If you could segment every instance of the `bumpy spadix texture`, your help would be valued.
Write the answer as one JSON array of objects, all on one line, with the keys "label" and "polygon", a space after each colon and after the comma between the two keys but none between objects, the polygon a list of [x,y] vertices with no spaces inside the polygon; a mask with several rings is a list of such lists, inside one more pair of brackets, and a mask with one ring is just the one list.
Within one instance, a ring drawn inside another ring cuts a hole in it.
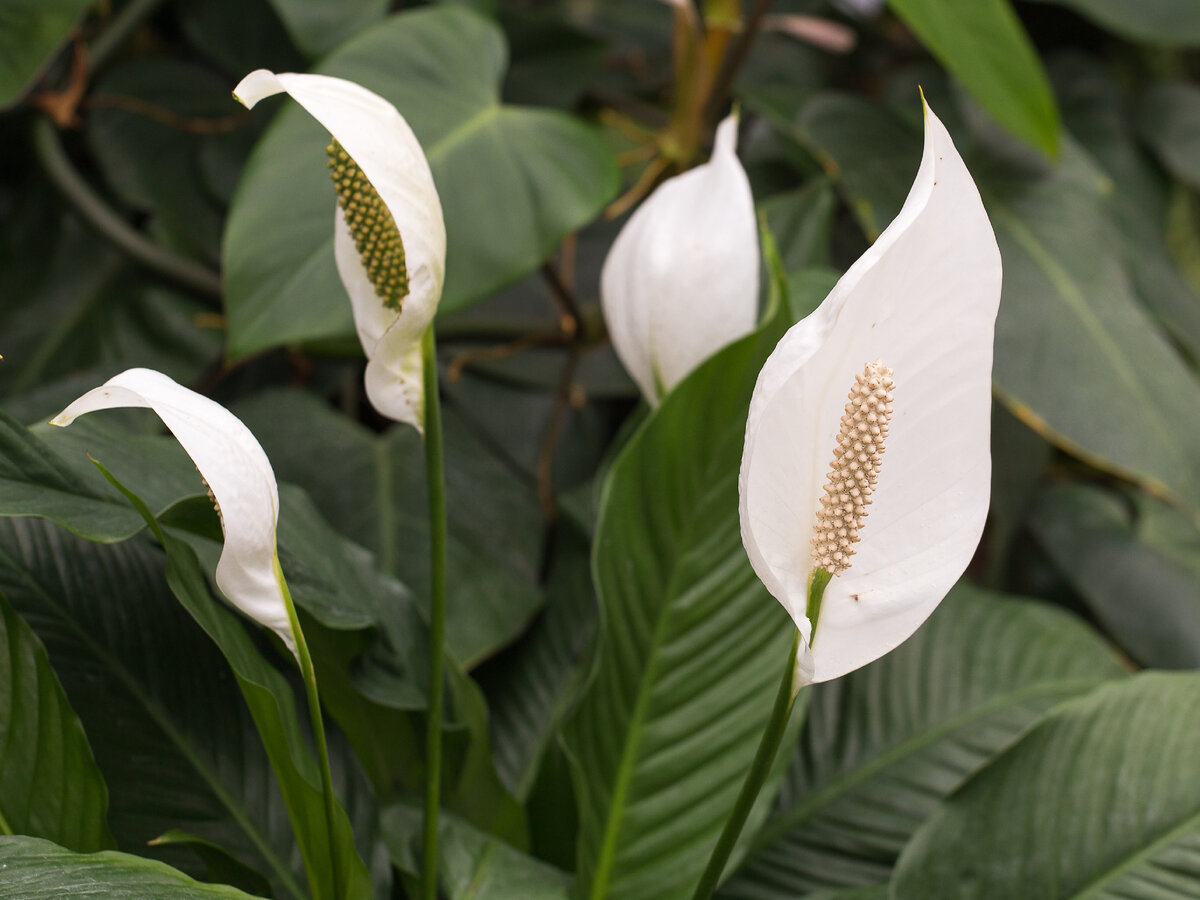
[{"label": "bumpy spadix texture", "polygon": [[633,214],[618,235],[602,268],[601,304],[614,349],[648,401],[654,404],[699,364],[722,347],[753,330],[757,319],[759,260],[757,224],[749,181],[736,155],[737,119],[732,115],[719,124],[710,161],[663,183]]},{"label": "bumpy spadix texture", "polygon": [[[749,559],[765,585],[789,612],[805,640],[797,665],[803,675],[818,682],[838,677],[881,656],[907,638],[935,608],[969,563],[982,531],[989,502],[992,338],[1000,294],[1001,266],[995,239],[975,185],[941,122],[926,109],[924,155],[904,208],[876,242],[847,272],[817,310],[787,332],[759,373],[748,416],[740,482],[742,535]],[[847,482],[845,456],[831,455],[844,426],[862,427],[852,412],[847,423],[847,389],[874,359],[895,371],[895,399],[889,420],[878,423],[887,450],[866,443],[854,454],[867,485],[856,473]],[[806,613],[810,577],[825,559],[813,554],[812,540],[830,530],[855,550],[849,567],[830,567],[815,638]],[[834,469],[838,496],[870,487],[868,515],[822,514],[830,469]]]},{"label": "bumpy spadix texture", "polygon": [[[364,386],[371,403],[382,415],[423,429],[425,408],[420,341],[433,320],[444,282],[446,239],[442,210],[429,165],[411,128],[392,104],[358,84],[331,76],[257,71],[248,74],[233,91],[236,98],[250,108],[267,96],[286,91],[325,127],[346,157],[335,156],[334,165],[338,200],[334,207],[334,251],[338,272],[352,304],[357,331],[368,360]],[[343,196],[342,182],[348,179],[349,195]],[[337,178],[337,165],[344,164],[343,178]]]},{"label": "bumpy spadix texture", "polygon": [[253,619],[275,631],[294,652],[295,642],[278,572],[276,533],[279,503],[277,485],[273,471],[263,449],[245,425],[221,405],[182,386],[160,372],[146,369],[129,369],[80,397],[53,419],[52,424],[66,426],[81,414],[109,408],[136,407],[151,408],[171,431],[194,462],[219,512],[225,542],[216,570],[217,585],[233,605]]},{"label": "bumpy spadix texture", "polygon": [[408,277],[402,238],[390,212],[376,190],[344,148],[334,141],[326,148],[329,169],[343,216],[368,277],[382,303],[399,314],[408,291]]},{"label": "bumpy spadix texture", "polygon": [[812,539],[812,555],[817,565],[838,576],[849,568],[855,551],[852,545],[858,542],[869,511],[871,496],[881,471],[886,438],[893,405],[893,372],[879,360],[867,364],[856,377],[849,393],[839,429],[820,507],[816,513],[815,533]]}]

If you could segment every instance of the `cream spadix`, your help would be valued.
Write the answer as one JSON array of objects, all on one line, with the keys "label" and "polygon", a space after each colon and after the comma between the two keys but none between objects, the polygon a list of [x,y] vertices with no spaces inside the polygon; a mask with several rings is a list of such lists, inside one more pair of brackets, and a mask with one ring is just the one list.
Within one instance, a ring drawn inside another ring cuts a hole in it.
[{"label": "cream spadix", "polygon": [[615,240],[602,268],[600,301],[615,351],[647,400],[654,404],[700,363],[727,344],[755,329],[757,316],[759,265],[757,224],[749,181],[736,155],[737,117],[731,115],[718,126],[712,156],[707,163],[666,181],[634,212]]},{"label": "cream spadix", "polygon": [[424,429],[424,400],[421,341],[434,318],[444,282],[446,238],[441,206],[428,162],[411,128],[392,104],[355,82],[329,76],[256,70],[245,77],[234,90],[234,96],[247,107],[279,92],[286,92],[331,133],[332,140],[327,150],[336,201],[334,217],[334,250],[338,271],[351,302],[358,335],[368,360],[364,386],[371,403],[382,415]]},{"label": "cream spadix", "polygon": [[79,416],[97,410],[124,407],[142,407],[154,410],[195,464],[217,507],[225,542],[216,570],[216,584],[234,606],[253,619],[276,632],[294,653],[296,646],[280,579],[276,540],[279,500],[275,475],[263,449],[246,426],[223,406],[182,386],[158,371],[136,368],[125,371],[78,398],[52,420],[51,425],[68,426]]},{"label": "cream spadix", "polygon": [[862,666],[894,648],[917,629],[967,567],[981,535],[989,502],[992,344],[1001,286],[1001,262],[995,238],[975,185],[942,123],[925,107],[925,153],[902,212],[848,271],[818,309],[784,335],[759,374],[748,417],[740,479],[742,539],[759,578],[790,613],[804,639],[796,667],[808,681],[826,681]]}]

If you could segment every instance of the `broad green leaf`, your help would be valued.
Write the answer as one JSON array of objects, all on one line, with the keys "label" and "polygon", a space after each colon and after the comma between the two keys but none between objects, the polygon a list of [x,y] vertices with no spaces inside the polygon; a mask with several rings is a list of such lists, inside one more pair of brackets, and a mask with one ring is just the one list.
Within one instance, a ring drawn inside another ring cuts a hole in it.
[{"label": "broad green leaf", "polygon": [[545,607],[540,618],[521,639],[489,665],[486,680],[497,768],[502,779],[520,800],[528,797],[543,757],[565,714],[577,697],[595,637],[597,612],[595,593],[591,579],[590,546],[574,525],[561,525],[554,532],[554,559],[547,578]]},{"label": "broad green leaf", "polygon": [[1200,88],[1193,84],[1180,82],[1160,82],[1149,88],[1141,98],[1137,110],[1137,122],[1139,135],[1154,152],[1171,174],[1195,189],[1200,188],[1200,138]]},{"label": "broad green leaf", "polygon": [[804,896],[820,888],[864,887],[884,882],[907,839],[956,785],[1012,741],[1045,710],[1123,674],[1113,651],[1081,622],[1051,607],[958,585],[916,634],[887,656],[841,679],[813,687],[807,720],[774,810],[754,841],[748,859],[720,891],[719,897],[771,900]]},{"label": "broad green leaf", "polygon": [[[610,150],[593,130],[564,113],[501,104],[498,92],[508,56],[501,31],[492,23],[455,5],[401,14],[363,32],[323,61],[317,71],[358,81],[393,102],[411,124],[430,161],[445,215],[448,240],[446,281],[441,311],[457,309],[537,268],[565,236],[590,221],[617,190],[617,170]],[[225,234],[225,285],[232,357],[293,341],[353,335],[350,308],[332,262],[334,199],[324,160],[328,134],[298,106],[289,103],[270,127],[249,161],[233,205]]]},{"label": "broad green leaf", "polygon": [[50,665],[43,644],[0,593],[0,670],[7,676],[0,680],[0,834],[20,834],[44,838],[83,853],[115,846],[106,822],[108,792],[82,727]]},{"label": "broad green leaf", "polygon": [[1025,2],[1053,3],[1068,7],[1089,18],[1096,23],[1124,37],[1156,44],[1179,45],[1200,44],[1200,6],[1188,0],[1138,0],[1134,3],[1127,0],[1025,0]]},{"label": "broad green leaf", "polygon": [[787,656],[793,625],[751,571],[741,545],[737,512],[737,480],[745,418],[753,379],[775,336],[753,335],[717,354],[674,390],[623,450],[607,478],[593,561],[603,624],[591,683],[565,731],[580,811],[576,897],[668,898],[689,897],[733,803],[767,720]]},{"label": "broad green leaf", "polygon": [[355,847],[353,830],[344,809],[334,800],[333,821],[328,821],[318,765],[310,750],[297,713],[294,693],[284,676],[259,653],[236,615],[213,599],[196,552],[181,540],[164,532],[145,503],[123,486],[121,490],[135,505],[167,553],[166,580],[176,598],[216,644],[232,669],[279,783],[304,863],[313,900],[369,900],[373,895],[370,876]]},{"label": "broad green leaf", "polygon": [[1165,228],[1169,199],[1167,181],[1135,142],[1127,95],[1103,66],[1085,57],[1073,55],[1052,61],[1050,71],[1059,94],[1065,125],[1115,183],[1107,198],[1121,236],[1120,249],[1135,291],[1142,303],[1164,323],[1171,335],[1195,358],[1200,358],[1200,299],[1174,264],[1169,253]]},{"label": "broad green leaf", "polygon": [[63,897],[101,894],[114,900],[252,900],[252,896],[229,886],[203,884],[160,862],[113,851],[93,853],[74,853],[45,840],[28,837],[0,837],[0,897],[4,900],[43,900],[50,897]]},{"label": "broad green leaf", "polygon": [[1127,498],[1082,484],[1062,484],[1046,490],[1031,511],[1028,522],[1032,534],[1114,640],[1142,665],[1167,668],[1200,668],[1200,531],[1177,511],[1149,497]]},{"label": "broad green leaf", "polygon": [[891,888],[892,900],[962,898],[965,890],[978,896],[1019,897],[1028,900],[1116,900],[1183,900],[1200,897],[1200,769],[1196,765],[1196,748],[1200,742],[1200,719],[1194,713],[1200,675],[1147,673],[1103,687],[1090,695],[1060,707],[1037,723],[1013,746],[966,782],[918,831],[901,856]]},{"label": "broad green leaf", "polygon": [[[279,478],[304,486],[324,516],[345,535],[373,552],[380,569],[403,580],[424,603],[429,596],[428,519],[422,443],[418,434],[409,427],[393,427],[381,436],[335,411],[311,395],[298,391],[271,391],[237,405],[235,411],[260,438]],[[541,545],[541,518],[532,486],[521,479],[474,436],[453,409],[445,410],[447,498],[449,517],[447,637],[451,655],[465,665],[472,666],[521,634],[542,601],[536,587]]]},{"label": "broad green leaf", "polygon": [[0,11],[0,109],[13,103],[48,62],[52,54],[67,39],[84,12],[90,4],[89,0],[6,0]]},{"label": "broad green leaf", "polygon": [[[1032,164],[1028,157],[1003,148],[966,154],[996,233],[1004,264],[1004,284],[996,333],[994,376],[1000,397],[1016,415],[1050,441],[1085,460],[1200,508],[1200,420],[1193,412],[1200,407],[1200,383],[1134,297],[1130,277],[1122,262],[1123,245],[1110,214],[1106,191],[1110,186],[1068,136],[1064,138],[1062,161],[1054,168]],[[873,159],[864,173],[894,171],[920,143],[898,118],[861,100],[825,95],[811,101],[794,136],[821,154],[828,168],[844,173],[839,185],[863,222],[885,223],[900,207],[887,181],[907,185],[916,170],[916,158],[903,164],[907,173],[903,181],[852,175],[865,161],[863,147],[871,148]]]},{"label": "broad green leaf", "polygon": [[971,93],[996,120],[1014,134],[1052,158],[1058,154],[1059,117],[1051,90],[1037,53],[1008,0],[888,0],[889,6],[917,35],[931,52]]},{"label": "broad green leaf", "polygon": [[320,57],[363,29],[378,22],[386,16],[391,5],[388,0],[269,0],[298,47],[310,58]]},{"label": "broad green leaf", "polygon": [[[294,844],[283,803],[251,720],[218,651],[172,596],[162,579],[163,555],[141,538],[110,547],[86,542],[36,518],[0,520],[0,589],[46,645],[50,661],[84,727],[109,790],[109,822],[121,849],[143,852],[147,842],[175,826],[213,840],[272,881],[276,897],[300,899],[304,894],[291,865]],[[192,861],[186,853],[171,857],[182,865]]]}]

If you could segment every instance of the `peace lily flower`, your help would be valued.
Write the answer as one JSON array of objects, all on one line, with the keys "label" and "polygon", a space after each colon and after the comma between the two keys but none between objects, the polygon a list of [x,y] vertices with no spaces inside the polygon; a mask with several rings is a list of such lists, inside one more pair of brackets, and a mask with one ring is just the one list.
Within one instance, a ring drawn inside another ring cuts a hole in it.
[{"label": "peace lily flower", "polygon": [[917,629],[964,571],[981,536],[989,501],[992,343],[1001,285],[1001,262],[995,238],[974,183],[940,120],[925,106],[925,154],[902,211],[868,251],[849,269],[818,309],[788,331],[768,359],[757,380],[749,412],[740,477],[740,508],[743,542],[756,573],[793,618],[803,638],[796,665],[802,680],[819,682],[838,677],[889,652]]},{"label": "peace lily flower", "polygon": [[365,380],[367,397],[380,414],[424,429],[424,395],[421,341],[434,318],[444,282],[446,237],[441,205],[427,160],[411,128],[392,104],[356,83],[328,76],[255,70],[236,86],[233,96],[250,109],[263,98],[286,91],[333,135],[327,151],[339,207],[335,210],[335,257],[339,274],[350,298],[358,335],[368,359]]},{"label": "peace lily flower", "polygon": [[749,181],[736,155],[737,119],[733,114],[719,125],[710,161],[665,182],[634,212],[619,234],[602,268],[601,306],[616,353],[645,396],[653,405],[700,363],[722,347],[753,330],[756,324],[759,270],[757,226]]},{"label": "peace lily flower", "polygon": [[216,569],[216,583],[232,604],[254,620],[275,631],[295,654],[296,646],[281,582],[282,576],[277,558],[276,531],[279,505],[277,483],[266,453],[245,425],[221,405],[182,386],[164,374],[152,370],[137,368],[125,371],[77,399],[50,422],[65,427],[86,412],[119,407],[141,407],[153,410],[173,433],[206,482],[218,512],[225,541]]}]

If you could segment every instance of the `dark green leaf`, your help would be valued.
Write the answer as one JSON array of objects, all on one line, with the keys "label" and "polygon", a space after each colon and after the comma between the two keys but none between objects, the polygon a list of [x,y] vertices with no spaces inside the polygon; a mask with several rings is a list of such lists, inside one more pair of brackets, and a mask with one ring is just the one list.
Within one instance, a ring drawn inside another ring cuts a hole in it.
[{"label": "dark green leaf", "polygon": [[828,180],[817,178],[798,190],[772,197],[762,204],[760,211],[765,217],[767,226],[775,240],[784,270],[790,272],[812,266],[828,266],[830,262],[830,249],[833,218],[836,208],[836,197]]},{"label": "dark green leaf", "polygon": [[134,504],[167,552],[166,580],[176,598],[216,644],[234,672],[280,786],[305,867],[314,900],[369,900],[373,895],[370,877],[355,847],[353,830],[344,809],[334,801],[333,821],[328,821],[318,765],[307,744],[297,712],[293,691],[281,673],[266,661],[251,641],[238,617],[214,600],[195,551],[183,541],[162,531],[149,508],[102,469],[106,477]]},{"label": "dark green leaf", "polygon": [[813,687],[807,721],[775,809],[755,841],[749,859],[720,892],[720,897],[784,900],[821,888],[869,886],[886,880],[905,842],[944,796],[1046,710],[1123,673],[1112,651],[1080,622],[1053,608],[959,585],[914,636],[882,659],[841,679]]},{"label": "dark green leaf", "polygon": [[1194,714],[1200,683],[1198,675],[1148,673],[1106,686],[1047,715],[1017,743],[970,779],[918,830],[899,861],[890,896],[896,900],[937,900],[972,895],[1047,900],[1117,897],[1133,900],[1183,900],[1200,897],[1200,770],[1195,763],[1200,737],[1200,718]]},{"label": "dark green leaf", "polygon": [[43,644],[0,594],[0,669],[7,676],[0,680],[0,834],[19,834],[44,838],[83,853],[115,846],[106,822],[108,793],[84,732],[48,660]]},{"label": "dark green leaf", "polygon": [[[342,533],[373,552],[381,569],[403,580],[423,602],[428,602],[428,520],[421,437],[410,427],[394,427],[381,437],[301,391],[264,393],[236,407],[237,413],[260,437],[279,478],[304,486],[322,513]],[[521,633],[541,603],[536,584],[541,542],[541,518],[532,489],[475,439],[458,415],[448,408],[445,417],[449,549],[447,631],[450,653],[466,666],[475,664]]]},{"label": "dark green leaf", "polygon": [[252,895],[267,897],[271,896],[271,886],[263,876],[238,860],[213,841],[177,829],[173,829],[150,842],[151,846],[183,845],[189,847],[205,864],[208,874],[208,881],[231,885]]},{"label": "dark green leaf", "polygon": [[1200,668],[1200,531],[1176,511],[1146,496],[1135,501],[1081,483],[1051,487],[1040,497],[1028,520],[1033,535],[1117,643],[1142,665],[1169,668]]},{"label": "dark green leaf", "polygon": [[502,780],[519,799],[527,798],[544,754],[563,717],[576,698],[585,672],[583,664],[595,639],[597,611],[595,593],[591,581],[590,546],[574,526],[564,525],[555,530],[554,561],[547,578],[545,607],[541,617],[520,641],[489,665],[486,676],[497,767]]},{"label": "dark green leaf", "polygon": [[[319,72],[354,79],[393,102],[410,123],[428,155],[445,214],[448,242],[443,312],[458,308],[537,268],[567,234],[590,221],[617,190],[617,171],[611,152],[594,131],[564,113],[502,105],[498,94],[507,56],[503,37],[495,25],[455,5],[400,14],[364,32],[321,63]],[[236,197],[225,235],[226,288],[231,354],[236,357],[290,341],[353,334],[349,305],[337,276],[332,257],[334,201],[323,154],[329,135],[299,107],[291,103],[272,125],[253,154]]]},{"label": "dark green leaf", "polygon": [[1055,101],[1037,53],[1008,0],[888,0],[888,4],[918,36],[929,49],[999,123],[1026,142],[1053,158],[1057,155],[1059,122]]},{"label": "dark green leaf", "polygon": [[85,10],[90,4],[89,0],[6,0],[0,12],[0,109],[12,103],[38,74],[53,53],[68,37]]},{"label": "dark green leaf", "polygon": [[737,794],[764,727],[787,656],[793,628],[781,606],[773,600],[748,566],[738,531],[737,480],[745,418],[754,376],[775,338],[753,335],[714,356],[674,390],[626,447],[608,475],[594,554],[602,627],[592,682],[566,729],[580,811],[576,895],[593,897],[662,898],[689,897]]},{"label": "dark green leaf", "polygon": [[1118,34],[1127,38],[1160,44],[1200,44],[1200,7],[1189,0],[1138,0],[1134,3],[1124,0],[1026,0],[1026,2],[1054,3],[1069,7]]},{"label": "dark green leaf", "polygon": [[390,8],[389,0],[270,0],[299,48],[311,58],[320,57],[365,28],[382,20]]},{"label": "dark green leaf", "polygon": [[46,645],[53,666],[84,726],[109,789],[109,822],[122,849],[143,851],[147,842],[175,826],[217,842],[240,860],[269,875],[279,898],[304,896],[290,865],[294,846],[283,803],[245,707],[229,676],[225,661],[166,588],[162,578],[163,554],[142,539],[108,547],[84,542],[41,520],[0,520],[0,588]]},{"label": "dark green leaf", "polygon": [[50,897],[63,897],[101,894],[114,900],[252,900],[252,896],[228,886],[202,884],[162,863],[112,851],[84,854],[71,852],[48,841],[25,837],[0,837],[0,869],[4,874],[0,886],[0,897],[4,900],[45,900]]},{"label": "dark green leaf", "polygon": [[1177,178],[1195,188],[1200,187],[1200,87],[1193,84],[1177,82],[1165,82],[1153,85],[1142,97],[1138,107],[1137,123],[1140,136],[1156,154],[1167,169]]}]

